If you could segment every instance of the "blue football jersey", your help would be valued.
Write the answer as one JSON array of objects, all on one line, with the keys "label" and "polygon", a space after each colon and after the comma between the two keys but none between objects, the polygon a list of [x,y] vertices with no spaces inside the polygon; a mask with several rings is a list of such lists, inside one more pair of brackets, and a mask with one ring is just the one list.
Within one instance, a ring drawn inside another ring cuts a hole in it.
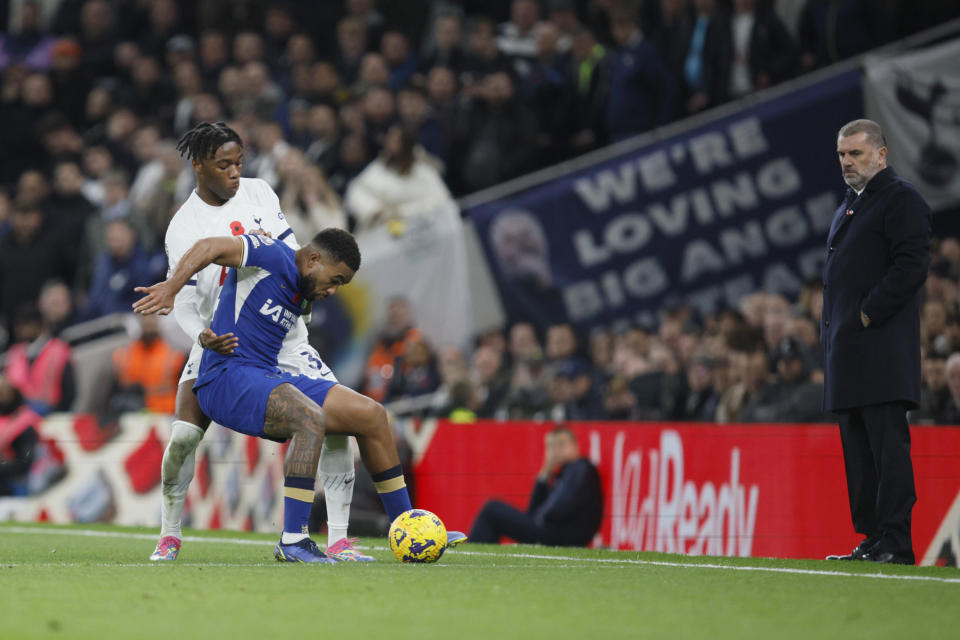
[{"label": "blue football jersey", "polygon": [[218,335],[232,333],[239,338],[239,344],[232,354],[222,355],[210,350],[204,350],[196,386],[201,386],[219,371],[227,362],[271,368],[276,367],[283,340],[309,305],[299,294],[300,275],[294,259],[295,251],[284,243],[259,235],[239,235],[244,247],[240,267],[230,269],[219,296],[211,328]]}]

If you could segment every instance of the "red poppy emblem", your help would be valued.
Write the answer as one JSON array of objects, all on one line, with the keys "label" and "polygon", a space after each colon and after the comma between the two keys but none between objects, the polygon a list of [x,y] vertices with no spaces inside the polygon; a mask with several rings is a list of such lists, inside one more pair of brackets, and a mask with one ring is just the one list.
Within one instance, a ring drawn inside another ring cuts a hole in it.
[{"label": "red poppy emblem", "polygon": [[230,222],[231,233],[235,236],[241,235],[245,233],[245,230],[241,222],[237,221]]}]

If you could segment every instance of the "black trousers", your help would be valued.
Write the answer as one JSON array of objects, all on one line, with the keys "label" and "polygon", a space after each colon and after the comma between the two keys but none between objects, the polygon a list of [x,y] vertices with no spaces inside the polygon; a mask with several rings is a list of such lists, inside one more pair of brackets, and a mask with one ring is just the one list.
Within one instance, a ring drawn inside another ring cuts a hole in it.
[{"label": "black trousers", "polygon": [[481,543],[498,543],[502,536],[508,537],[519,543],[544,543],[544,531],[542,527],[536,524],[532,517],[510,505],[496,500],[491,500],[486,503],[478,515],[469,536],[470,541]]},{"label": "black trousers", "polygon": [[856,408],[842,412],[839,420],[852,520],[855,531],[877,541],[877,549],[914,558],[911,533],[911,512],[916,500],[916,495],[910,449],[910,436],[905,406],[899,403],[890,403]]}]

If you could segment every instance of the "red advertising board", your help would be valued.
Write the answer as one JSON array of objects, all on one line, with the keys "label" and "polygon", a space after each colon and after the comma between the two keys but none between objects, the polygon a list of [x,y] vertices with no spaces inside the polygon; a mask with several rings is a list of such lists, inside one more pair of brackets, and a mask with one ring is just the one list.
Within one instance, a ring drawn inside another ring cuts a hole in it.
[{"label": "red advertising board", "polygon": [[[582,453],[597,464],[602,478],[605,504],[603,526],[594,544],[613,548],[711,555],[816,558],[853,548],[859,540],[850,522],[839,434],[835,425],[735,425],[589,422],[569,424],[577,435]],[[455,425],[440,420],[416,467],[417,504],[441,514],[449,528],[467,531],[485,501],[495,497],[524,509],[542,460],[544,436],[551,424],[526,422],[481,422]],[[918,499],[913,515],[913,536],[919,562],[955,563],[960,533],[960,427],[913,427],[913,453]]]}]

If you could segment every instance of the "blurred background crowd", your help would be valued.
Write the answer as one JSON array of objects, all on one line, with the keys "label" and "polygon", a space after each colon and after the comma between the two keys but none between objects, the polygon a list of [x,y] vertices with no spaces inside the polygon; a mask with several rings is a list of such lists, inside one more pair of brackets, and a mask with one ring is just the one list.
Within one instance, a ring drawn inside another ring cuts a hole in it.
[{"label": "blurred background crowd", "polygon": [[[362,231],[386,225],[401,233],[404,224],[464,195],[720,105],[960,15],[957,3],[918,0],[526,0],[268,2],[255,0],[1,0],[0,10],[0,174],[0,347],[5,351],[0,393],[3,417],[15,426],[52,411],[70,409],[75,393],[68,327],[130,309],[135,287],[161,280],[166,270],[163,238],[169,219],[194,187],[193,171],[176,150],[176,139],[198,122],[225,120],[245,139],[244,176],[262,178],[274,188],[297,238],[309,237],[328,225]],[[578,335],[565,323],[541,329],[523,323],[481,334],[472,350],[432,343],[417,328],[416,311],[403,299],[392,300],[386,324],[367,364],[362,391],[408,412],[453,417],[742,421],[820,421],[819,284],[810,282],[796,301],[758,292],[743,299],[739,307],[701,318],[679,302],[661,310],[658,324]],[[924,401],[914,420],[957,423],[960,419],[960,331],[957,318],[960,243],[950,238],[938,240],[923,309]],[[170,413],[184,354],[163,339],[154,321],[143,320],[136,340],[112,353],[113,411],[138,408]],[[9,448],[25,430],[7,429],[0,447]]]}]

